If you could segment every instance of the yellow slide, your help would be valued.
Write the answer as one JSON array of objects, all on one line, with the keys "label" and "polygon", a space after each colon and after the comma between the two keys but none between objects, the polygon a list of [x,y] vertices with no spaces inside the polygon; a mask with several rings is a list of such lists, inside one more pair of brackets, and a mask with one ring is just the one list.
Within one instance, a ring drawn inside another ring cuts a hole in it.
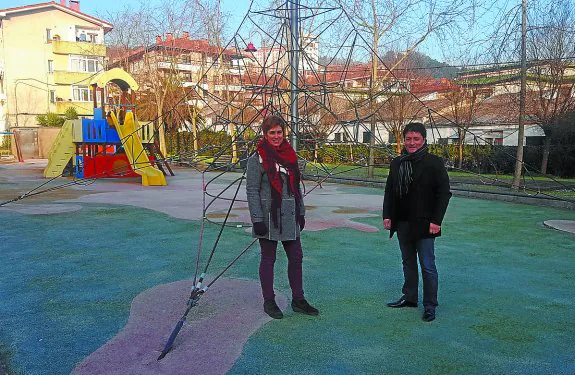
[{"label": "yellow slide", "polygon": [[57,177],[61,176],[66,166],[75,153],[75,145],[73,141],[73,120],[66,120],[59,132],[48,154],[48,164],[43,172],[44,177],[49,178]]},{"label": "yellow slide", "polygon": [[110,114],[111,118],[121,140],[126,154],[131,164],[133,170],[138,174],[142,176],[142,186],[165,186],[167,185],[164,173],[151,165],[146,152],[137,134],[134,124],[137,124],[132,111],[126,113],[123,125],[120,125],[116,116],[112,111]]}]

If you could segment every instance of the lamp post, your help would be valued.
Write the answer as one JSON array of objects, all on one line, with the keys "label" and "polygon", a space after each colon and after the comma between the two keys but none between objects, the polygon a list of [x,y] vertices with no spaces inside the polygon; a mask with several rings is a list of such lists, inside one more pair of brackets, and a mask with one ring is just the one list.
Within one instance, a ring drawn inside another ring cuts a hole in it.
[{"label": "lamp post", "polygon": [[292,130],[292,139],[291,144],[294,150],[298,151],[298,146],[299,128],[298,123],[299,119],[298,106],[298,97],[299,89],[298,85],[299,57],[300,57],[299,50],[300,46],[299,35],[299,0],[286,0],[286,5],[291,4],[285,7],[290,10],[289,16],[290,26],[290,48],[288,52],[290,59],[290,79],[291,83],[290,98],[290,102]]}]

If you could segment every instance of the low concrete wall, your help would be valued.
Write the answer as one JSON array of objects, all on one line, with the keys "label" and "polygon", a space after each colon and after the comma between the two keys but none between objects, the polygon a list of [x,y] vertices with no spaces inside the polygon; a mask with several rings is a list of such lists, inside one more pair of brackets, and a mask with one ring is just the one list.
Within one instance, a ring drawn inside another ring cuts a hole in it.
[{"label": "low concrete wall", "polygon": [[61,128],[49,127],[42,127],[38,129],[39,156],[39,158],[46,159],[48,158],[48,154]]},{"label": "low concrete wall", "polygon": [[537,195],[529,196],[509,194],[497,193],[490,193],[452,188],[452,193],[457,196],[467,197],[480,199],[495,200],[541,206],[558,208],[571,210],[575,210],[575,202],[563,200],[541,195]]},{"label": "low concrete wall", "polygon": [[[31,133],[32,135],[24,137],[22,132],[19,136],[19,145],[24,158],[25,159],[47,159],[50,150],[61,128],[53,127],[14,127],[9,130],[15,132],[21,131]],[[11,149],[13,155],[17,156],[16,147],[16,142],[14,141],[14,137],[12,134]]]},{"label": "low concrete wall", "polygon": [[[451,186],[452,195],[457,196],[479,199],[496,200],[517,203],[557,208],[571,210],[575,210],[575,203],[570,200],[564,200],[542,195],[534,195],[532,196],[501,193],[495,193],[479,191],[475,191],[467,189],[461,189]],[[373,181],[350,178],[341,178],[329,177],[324,182],[330,182],[344,184],[374,187],[384,189],[386,181]],[[307,180],[318,181],[317,179],[307,175]]]}]

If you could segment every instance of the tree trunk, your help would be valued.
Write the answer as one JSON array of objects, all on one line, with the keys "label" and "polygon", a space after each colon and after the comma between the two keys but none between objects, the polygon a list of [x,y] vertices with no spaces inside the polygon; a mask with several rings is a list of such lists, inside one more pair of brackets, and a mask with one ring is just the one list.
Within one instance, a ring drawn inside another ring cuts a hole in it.
[{"label": "tree trunk", "polygon": [[461,170],[463,167],[462,163],[463,161],[463,149],[464,145],[463,144],[463,140],[461,139],[460,138],[458,147],[459,149],[459,153],[458,168]]},{"label": "tree trunk", "polygon": [[396,129],[394,132],[395,139],[396,143],[396,149],[397,155],[399,155],[401,154],[402,146],[401,142],[402,136],[400,129]]},{"label": "tree trunk", "polygon": [[158,102],[157,107],[157,112],[158,138],[160,151],[165,158],[168,155],[167,150],[165,135],[165,126],[164,119],[162,115],[162,106]]},{"label": "tree trunk", "polygon": [[551,141],[551,137],[547,135],[546,135],[544,139],[543,151],[541,167],[541,174],[546,175],[547,173],[548,160],[550,151]]}]

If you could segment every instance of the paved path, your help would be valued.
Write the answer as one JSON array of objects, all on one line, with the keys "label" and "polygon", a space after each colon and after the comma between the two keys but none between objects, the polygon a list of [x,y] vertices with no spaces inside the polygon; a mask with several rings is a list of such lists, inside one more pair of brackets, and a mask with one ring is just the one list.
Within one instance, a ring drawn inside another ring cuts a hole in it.
[{"label": "paved path", "polygon": [[575,233],[575,220],[546,220],[545,222],[544,220],[544,225],[550,228],[551,228],[571,233]]}]

